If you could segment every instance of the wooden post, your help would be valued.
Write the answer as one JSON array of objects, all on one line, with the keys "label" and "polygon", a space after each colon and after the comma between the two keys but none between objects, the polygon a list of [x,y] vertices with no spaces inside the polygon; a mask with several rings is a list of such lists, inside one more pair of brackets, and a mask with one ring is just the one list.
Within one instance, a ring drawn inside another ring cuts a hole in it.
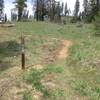
[{"label": "wooden post", "polygon": [[23,35],[21,37],[21,45],[22,47],[21,58],[22,70],[25,70],[25,39]]}]

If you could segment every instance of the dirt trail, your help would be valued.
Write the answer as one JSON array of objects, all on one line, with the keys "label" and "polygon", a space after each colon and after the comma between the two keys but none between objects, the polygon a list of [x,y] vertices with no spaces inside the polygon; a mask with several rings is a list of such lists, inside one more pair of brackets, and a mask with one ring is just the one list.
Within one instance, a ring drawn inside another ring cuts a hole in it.
[{"label": "dirt trail", "polygon": [[72,46],[72,42],[67,40],[62,40],[61,43],[62,47],[59,52],[58,55],[58,59],[66,59],[69,55],[69,48]]},{"label": "dirt trail", "polygon": [[[16,82],[17,78],[20,78],[18,76],[22,77],[21,76],[21,73],[24,71],[22,71],[20,66],[18,67],[14,67],[7,70],[7,71],[0,75],[0,100],[3,100],[2,97],[9,88],[13,86],[11,85],[15,84],[13,83]],[[72,42],[67,40],[61,40],[61,45],[60,49],[57,54],[57,59],[59,60],[66,59],[69,55],[69,49],[72,45]],[[41,65],[37,65],[33,66],[30,68],[27,69],[30,70],[32,68],[34,68],[38,70],[39,69],[43,69],[43,66]],[[51,83],[50,84],[51,86]]]}]

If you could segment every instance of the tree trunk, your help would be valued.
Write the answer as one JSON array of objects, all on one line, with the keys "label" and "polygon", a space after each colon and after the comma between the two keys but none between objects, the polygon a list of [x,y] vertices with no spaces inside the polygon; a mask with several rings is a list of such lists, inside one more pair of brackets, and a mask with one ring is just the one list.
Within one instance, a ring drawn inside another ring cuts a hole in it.
[{"label": "tree trunk", "polygon": [[23,10],[19,8],[18,11],[18,21],[21,21],[22,16],[22,12]]},{"label": "tree trunk", "polygon": [[37,4],[36,11],[36,19],[38,22],[39,18],[39,14],[38,10],[39,4],[38,0],[37,0]]}]

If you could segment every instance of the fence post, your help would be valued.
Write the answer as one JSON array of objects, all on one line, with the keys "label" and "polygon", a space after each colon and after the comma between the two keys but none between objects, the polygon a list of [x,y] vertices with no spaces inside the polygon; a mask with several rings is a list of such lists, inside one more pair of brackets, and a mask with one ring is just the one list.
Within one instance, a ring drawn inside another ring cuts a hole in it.
[{"label": "fence post", "polygon": [[25,70],[25,39],[23,35],[21,37],[21,60],[22,70]]}]

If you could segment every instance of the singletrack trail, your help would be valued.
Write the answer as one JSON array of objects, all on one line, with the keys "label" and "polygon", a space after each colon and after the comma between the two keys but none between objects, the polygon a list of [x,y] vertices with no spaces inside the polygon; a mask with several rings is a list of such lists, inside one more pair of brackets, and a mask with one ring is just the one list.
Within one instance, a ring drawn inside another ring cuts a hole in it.
[{"label": "singletrack trail", "polygon": [[69,49],[72,45],[72,42],[68,40],[61,40],[61,44],[62,46],[58,54],[58,59],[66,59],[69,55]]},{"label": "singletrack trail", "polygon": [[[3,98],[5,94],[16,82],[16,79],[17,81],[19,77],[20,79],[23,73],[23,69],[22,71],[20,66],[21,65],[14,67],[7,70],[3,73],[0,75],[0,100],[3,100],[2,96]],[[72,42],[68,40],[61,40],[61,46],[58,51],[56,55],[57,57],[56,61],[57,60],[62,60],[66,59],[69,55],[69,49],[72,45]],[[38,70],[43,68],[43,66],[41,65],[36,65],[32,66],[31,69],[30,67],[25,70],[31,70],[33,68],[37,69]]]}]

